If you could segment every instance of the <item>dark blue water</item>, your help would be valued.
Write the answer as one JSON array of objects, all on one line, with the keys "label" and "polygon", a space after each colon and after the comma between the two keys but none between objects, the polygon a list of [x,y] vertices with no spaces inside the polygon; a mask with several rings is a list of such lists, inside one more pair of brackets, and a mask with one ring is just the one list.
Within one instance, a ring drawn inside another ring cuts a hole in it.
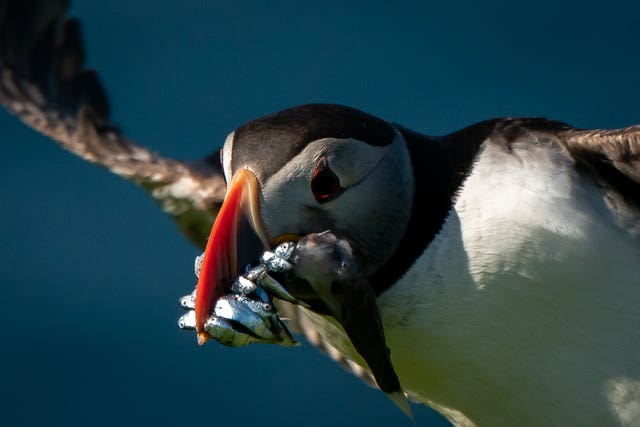
[{"label": "dark blue water", "polygon": [[[246,120],[296,104],[311,102],[336,102],[351,105],[424,132],[445,133],[482,119],[506,115],[541,115],[586,127],[619,127],[640,122],[640,7],[633,1],[603,3],[539,1],[527,4],[461,1],[429,6],[383,1],[353,4],[323,2],[314,7],[292,2],[223,2],[186,1],[181,7],[171,1],[76,1],[71,11],[84,23],[89,63],[99,71],[111,97],[114,119],[130,137],[170,157],[197,158],[219,147],[229,131]],[[193,336],[177,330],[177,298],[193,287],[192,261],[198,251],[187,243],[170,221],[141,190],[103,170],[75,158],[0,111],[0,358],[0,425],[227,425],[242,426],[412,425],[382,394],[361,384],[307,345],[293,350],[262,345],[233,350],[212,344],[198,349]],[[417,425],[447,425],[427,408],[414,406]]]}]

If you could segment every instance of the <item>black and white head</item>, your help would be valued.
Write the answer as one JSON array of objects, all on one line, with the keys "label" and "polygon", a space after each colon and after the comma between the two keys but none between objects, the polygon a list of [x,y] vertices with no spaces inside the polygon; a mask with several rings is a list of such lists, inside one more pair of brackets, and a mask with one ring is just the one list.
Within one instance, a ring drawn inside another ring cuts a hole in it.
[{"label": "black and white head", "polygon": [[[292,108],[244,124],[228,136],[221,153],[225,177],[228,185],[227,195],[213,227],[200,280],[215,282],[211,290],[199,290],[202,294],[200,312],[203,318],[222,291],[224,280],[232,279],[237,271],[235,250],[239,214],[244,213],[265,247],[272,247],[279,242],[293,237],[330,230],[337,236],[350,242],[356,259],[363,274],[371,274],[392,256],[403,237],[409,220],[413,195],[413,175],[408,151],[402,136],[393,125],[356,109],[336,105],[312,104]],[[256,258],[261,248],[256,248]]]}]

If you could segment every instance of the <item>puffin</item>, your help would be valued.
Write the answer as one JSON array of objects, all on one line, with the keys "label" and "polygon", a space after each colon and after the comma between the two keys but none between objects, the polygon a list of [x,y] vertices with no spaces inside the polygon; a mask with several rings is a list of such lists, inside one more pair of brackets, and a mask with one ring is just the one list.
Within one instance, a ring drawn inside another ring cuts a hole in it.
[{"label": "puffin", "polygon": [[283,284],[305,304],[280,303],[280,311],[293,328],[351,372],[390,395],[430,405],[456,425],[638,425],[640,415],[640,126],[611,130],[587,130],[540,118],[500,118],[480,122],[444,136],[429,136],[347,106],[307,103],[244,123],[229,134],[221,149],[194,163],[165,158],[131,141],[110,122],[107,96],[95,71],[85,69],[79,22],[66,16],[66,2],[6,1],[0,4],[0,103],[22,121],[84,159],[104,167],[144,188],[176,222],[187,238],[206,252],[203,273],[214,286],[199,285],[197,332],[203,342],[203,320],[243,262],[258,258],[261,252],[285,241],[306,242],[309,250]]}]

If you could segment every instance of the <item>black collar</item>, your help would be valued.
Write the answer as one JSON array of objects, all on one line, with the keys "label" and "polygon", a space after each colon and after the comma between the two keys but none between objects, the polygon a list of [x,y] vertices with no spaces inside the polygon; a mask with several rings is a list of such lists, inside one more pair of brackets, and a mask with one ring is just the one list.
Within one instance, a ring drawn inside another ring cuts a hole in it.
[{"label": "black collar", "polygon": [[414,192],[411,216],[404,237],[394,255],[368,279],[377,296],[390,287],[403,276],[439,232],[453,204],[457,192],[470,170],[483,141],[489,136],[495,127],[496,121],[492,120],[476,124],[446,137],[431,137],[420,134],[400,126],[396,126],[404,137],[411,160],[414,179]]}]

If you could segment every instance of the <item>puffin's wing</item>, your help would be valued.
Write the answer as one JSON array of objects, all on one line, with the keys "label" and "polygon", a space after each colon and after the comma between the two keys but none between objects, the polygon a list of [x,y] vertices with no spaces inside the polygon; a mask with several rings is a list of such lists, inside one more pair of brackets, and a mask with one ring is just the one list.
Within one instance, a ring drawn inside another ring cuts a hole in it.
[{"label": "puffin's wing", "polygon": [[627,203],[640,208],[640,124],[615,130],[579,129],[563,123],[540,118],[501,118],[478,123],[442,138],[451,151],[456,151],[457,157],[476,156],[479,141],[486,141],[500,144],[509,149],[509,145],[516,141],[538,144],[542,141],[563,147],[579,168],[588,171],[597,183],[621,196]]},{"label": "puffin's wing", "polygon": [[[566,146],[573,156],[589,164],[599,170],[606,166],[612,173],[616,172],[630,180],[640,184],[640,124],[622,129],[612,130],[568,130],[563,139]],[[640,194],[638,194],[636,201],[640,202]]]},{"label": "puffin's wing", "polygon": [[347,357],[347,354],[330,343],[319,331],[319,329],[326,329],[318,327],[319,316],[309,317],[313,316],[303,307],[291,304],[285,301],[277,300],[278,311],[283,318],[286,319],[287,325],[293,332],[304,335],[307,340],[319,350],[328,356],[349,372],[361,379],[368,385],[372,387],[377,388],[373,375],[367,367],[358,362]]},{"label": "puffin's wing", "polygon": [[197,162],[183,162],[165,158],[143,147],[134,144],[109,122],[109,107],[106,94],[95,71],[84,69],[84,53],[79,21],[65,17],[68,2],[64,0],[0,0],[0,101],[8,111],[19,117],[24,123],[57,141],[62,147],[91,162],[100,165],[146,189],[178,223],[182,230],[194,243],[203,246],[213,219],[224,197],[225,186],[217,153]]}]

